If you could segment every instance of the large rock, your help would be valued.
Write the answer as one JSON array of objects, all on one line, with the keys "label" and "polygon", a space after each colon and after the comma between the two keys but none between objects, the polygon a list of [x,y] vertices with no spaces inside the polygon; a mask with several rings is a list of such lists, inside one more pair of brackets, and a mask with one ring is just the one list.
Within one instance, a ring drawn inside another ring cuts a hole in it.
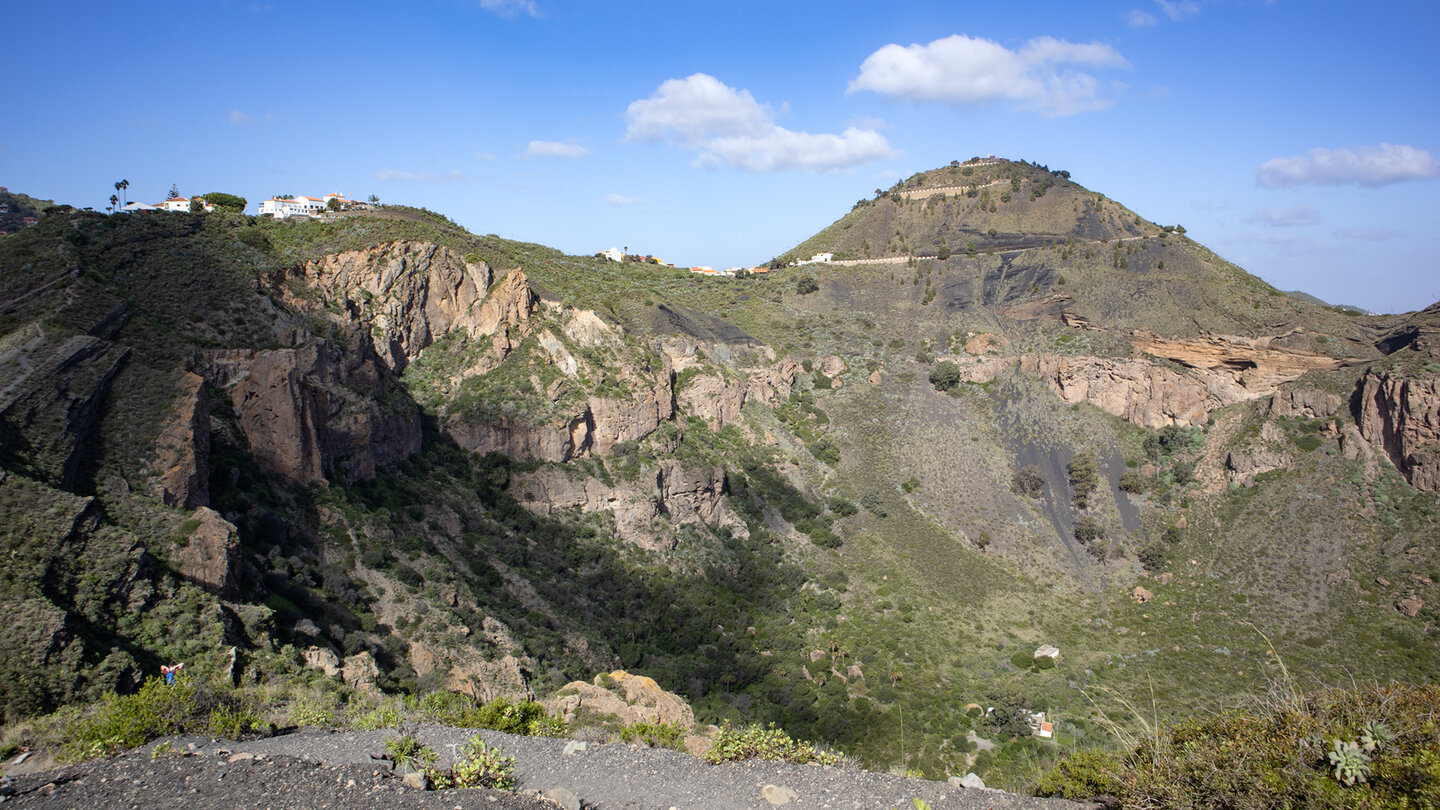
[{"label": "large rock", "polygon": [[173,563],[179,575],[224,598],[235,598],[238,594],[236,588],[240,577],[239,556],[239,538],[237,528],[212,509],[203,506],[196,509],[186,523],[194,527],[183,540],[183,545],[173,552]]},{"label": "large rock", "polygon": [[659,530],[657,520],[672,525],[702,524],[715,528],[728,528],[738,536],[748,536],[748,528],[726,501],[726,480],[722,468],[690,469],[672,461],[664,461],[658,470],[642,476],[636,481],[607,484],[595,478],[561,467],[546,467],[512,478],[511,493],[522,506],[539,515],[550,515],[573,509],[585,514],[602,512],[614,515],[616,534],[622,539],[652,551],[673,548],[671,533]]},{"label": "large rock", "polygon": [[1307,418],[1322,418],[1331,416],[1338,412],[1342,404],[1342,398],[1336,394],[1309,387],[1295,387],[1283,386],[1272,395],[1270,411],[1273,416]]},{"label": "large rock", "polygon": [[204,380],[194,373],[186,372],[176,383],[177,395],[172,404],[172,417],[164,426],[156,440],[156,449],[152,464],[155,474],[151,481],[152,490],[168,506],[187,509],[209,505],[208,465],[210,446],[210,422]]},{"label": "large rock", "polygon": [[417,675],[423,677],[434,672],[444,673],[443,689],[467,695],[479,701],[486,702],[501,698],[512,700],[532,700],[535,696],[529,685],[526,669],[521,660],[509,653],[489,661],[478,651],[471,647],[455,646],[442,648],[418,641],[410,645],[410,662]]},{"label": "large rock", "polygon": [[400,241],[328,256],[296,268],[290,274],[321,295],[323,306],[337,303],[374,327],[373,339],[380,356],[397,372],[434,341],[453,329],[465,329],[470,335],[492,334],[500,322],[518,312],[512,300],[486,311],[476,307],[485,298],[494,275],[484,262],[469,263],[455,250],[434,244]]},{"label": "large rock", "polygon": [[[607,675],[596,676],[593,683],[570,682],[553,697],[541,702],[548,713],[561,716],[568,722],[573,722],[578,716],[589,715],[595,716],[614,715],[623,726],[640,722],[677,724],[685,731],[693,730],[695,726],[693,711],[687,703],[676,695],[664,690],[651,678],[617,670]],[[613,690],[601,686],[607,677],[614,683]]]},{"label": "large rock", "polygon": [[1204,423],[1213,408],[1239,399],[1230,399],[1230,391],[1213,392],[1205,383],[1167,367],[1142,360],[1120,361],[1095,357],[1068,357],[1050,354],[1025,355],[1021,361],[1021,370],[1039,375],[1064,402],[1071,403],[1086,401],[1107,412],[1146,427],[1157,428],[1169,425],[1192,425]]},{"label": "large rock", "polygon": [[317,339],[297,348],[259,351],[235,350],[210,353],[195,360],[196,370],[212,384],[225,388],[255,460],[262,468],[303,483],[322,483],[330,470],[337,470],[346,482],[373,479],[376,467],[394,463],[418,451],[421,443],[419,409],[399,392],[399,382],[376,359],[363,327],[354,324],[343,349],[329,340]]},{"label": "large rock", "polygon": [[1359,380],[1356,419],[1361,434],[1369,443],[1384,453],[1416,489],[1429,492],[1440,491],[1440,377],[1402,377],[1370,370]]}]

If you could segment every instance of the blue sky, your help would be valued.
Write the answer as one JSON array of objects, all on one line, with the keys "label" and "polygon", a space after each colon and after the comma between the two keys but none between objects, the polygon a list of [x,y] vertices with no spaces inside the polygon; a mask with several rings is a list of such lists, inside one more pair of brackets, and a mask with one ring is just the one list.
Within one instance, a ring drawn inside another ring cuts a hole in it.
[{"label": "blue sky", "polygon": [[857,200],[917,171],[988,153],[1045,164],[1159,222],[1183,224],[1193,237],[1276,286],[1385,312],[1416,310],[1440,299],[1440,61],[1432,41],[1440,26],[1440,3],[1399,1],[1374,4],[1292,0],[1144,0],[1097,2],[672,2],[589,0],[413,0],[409,2],[55,2],[0,7],[0,42],[11,68],[0,132],[0,184],[36,196],[103,210],[118,179],[130,179],[129,198],[158,202],[175,183],[184,194],[230,191],[256,202],[272,195],[340,193],[437,209],[471,229],[589,254],[616,245],[682,264],[736,265],[764,262],[837,219]]}]

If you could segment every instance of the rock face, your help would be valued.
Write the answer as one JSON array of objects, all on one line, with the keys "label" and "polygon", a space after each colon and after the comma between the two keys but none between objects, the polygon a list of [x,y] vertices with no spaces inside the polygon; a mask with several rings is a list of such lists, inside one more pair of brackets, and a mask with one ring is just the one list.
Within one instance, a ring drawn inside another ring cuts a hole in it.
[{"label": "rock face", "polygon": [[210,383],[226,390],[256,462],[264,469],[303,483],[321,483],[333,469],[348,482],[374,478],[376,467],[396,462],[419,450],[421,439],[419,408],[398,392],[399,383],[376,359],[364,334],[357,327],[347,338],[348,352],[328,340],[317,339],[297,348],[260,351],[221,351],[195,359],[195,370]]},{"label": "rock face", "polygon": [[463,647],[437,648],[417,641],[410,646],[410,662],[418,676],[423,677],[437,671],[444,673],[444,690],[468,695],[479,701],[489,701],[501,698],[513,700],[531,700],[535,695],[530,688],[522,662],[512,655],[506,654],[494,660],[486,660],[475,650]]},{"label": "rock face", "polygon": [[1250,394],[1231,401],[1254,398],[1272,393],[1280,384],[1297,378],[1313,369],[1333,370],[1343,366],[1345,361],[1326,356],[1273,345],[1274,337],[1254,339],[1229,335],[1207,334],[1188,339],[1173,339],[1146,332],[1133,331],[1126,337],[1134,347],[1144,353],[1178,362],[1190,368],[1206,370],[1212,374],[1212,388],[1237,387]]},{"label": "rock face", "polygon": [[152,465],[156,472],[151,482],[152,491],[168,506],[187,509],[209,505],[208,465],[210,446],[210,427],[207,398],[203,378],[187,371],[176,383],[177,395],[173,404],[174,416],[164,426],[156,440],[156,452]]},{"label": "rock face", "polygon": [[[111,383],[128,358],[131,351],[95,334],[61,335],[48,334],[40,323],[34,323],[0,339],[0,456],[23,456],[26,464],[49,482],[66,489],[73,489],[80,471],[84,445],[93,432]],[[103,319],[107,336],[123,321],[124,308]]]},{"label": "rock face", "polygon": [[477,309],[494,279],[490,268],[484,262],[468,263],[457,251],[434,244],[400,241],[333,255],[307,263],[291,273],[302,283],[322,295],[324,304],[340,303],[357,317],[374,325],[376,351],[389,367],[397,372],[436,339],[454,329],[464,329],[471,334],[493,334],[500,322],[517,317],[519,309],[510,301],[504,306]]},{"label": "rock face", "polygon": [[184,545],[172,555],[176,571],[183,577],[224,598],[233,598],[237,596],[236,586],[239,580],[239,535],[235,526],[222,518],[220,514],[203,505],[195,510],[188,522],[197,525],[186,537]]},{"label": "rock face", "polygon": [[1308,387],[1282,387],[1273,394],[1270,406],[1271,415],[1280,417],[1319,418],[1329,417],[1337,413],[1342,405],[1342,398],[1335,394]]},{"label": "rock face", "polygon": [[1286,450],[1286,437],[1283,431],[1272,422],[1266,422],[1261,429],[1260,442],[1247,447],[1232,449],[1227,455],[1225,462],[1226,471],[1230,480],[1251,480],[1258,474],[1289,466],[1290,457]]},{"label": "rock face", "polygon": [[608,485],[593,477],[583,476],[559,467],[548,467],[514,478],[510,491],[522,506],[537,514],[550,515],[570,508],[584,513],[605,512],[614,516],[617,536],[651,551],[673,548],[673,539],[656,524],[662,522],[670,525],[701,524],[716,528],[728,528],[738,536],[748,536],[748,529],[725,499],[726,485],[724,469],[688,469],[673,461],[664,461],[658,470],[643,475],[636,482]]},{"label": "rock face", "polygon": [[1405,378],[1371,371],[1360,377],[1355,417],[1361,434],[1371,444],[1383,452],[1418,491],[1440,491],[1440,377]]},{"label": "rock face", "polygon": [[1093,357],[1065,357],[1047,354],[1025,355],[1020,362],[1023,371],[1037,374],[1067,403],[1086,401],[1107,412],[1146,427],[1157,428],[1169,425],[1191,425],[1203,423],[1212,409],[1233,400],[1211,390],[1202,382],[1169,368],[1141,360],[1120,361]]},{"label": "rock face", "polygon": [[[548,713],[561,715],[567,722],[572,722],[580,715],[614,715],[621,724],[628,725],[640,722],[677,724],[686,732],[695,728],[694,712],[685,701],[674,694],[664,690],[651,678],[618,670],[609,674],[596,676],[593,683],[571,682],[561,689],[556,696],[541,702]],[[615,685],[611,688],[602,687],[607,677]]]},{"label": "rock face", "polygon": [[753,400],[772,406],[789,398],[800,365],[787,357],[772,364],[741,369],[744,379],[728,378],[713,374],[699,374],[688,380],[675,395],[679,411],[705,420],[713,431],[737,421],[746,402]]}]

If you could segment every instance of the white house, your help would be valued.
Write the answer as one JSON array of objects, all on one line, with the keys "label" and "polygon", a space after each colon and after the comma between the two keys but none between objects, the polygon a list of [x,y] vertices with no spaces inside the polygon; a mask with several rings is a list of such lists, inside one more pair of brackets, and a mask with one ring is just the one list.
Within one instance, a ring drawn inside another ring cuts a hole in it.
[{"label": "white house", "polygon": [[139,202],[130,202],[120,209],[121,212],[126,213],[141,211],[147,211],[162,210],[159,206],[147,204]]},{"label": "white house", "polygon": [[[168,199],[154,206],[155,209],[173,212],[182,212],[187,213],[191,211],[191,198],[177,197],[179,198]],[[215,209],[214,205],[206,203],[203,197],[198,197],[193,200],[199,204],[202,209],[207,212],[213,212]]]},{"label": "white house", "polygon": [[613,247],[601,252],[601,255],[605,258],[615,262],[623,262],[624,258],[624,253],[618,248]]}]

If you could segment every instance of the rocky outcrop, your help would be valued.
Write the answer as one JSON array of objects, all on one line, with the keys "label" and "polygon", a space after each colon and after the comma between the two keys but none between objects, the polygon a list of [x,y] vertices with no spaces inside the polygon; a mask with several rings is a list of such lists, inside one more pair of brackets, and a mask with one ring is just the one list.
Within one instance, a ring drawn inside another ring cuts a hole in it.
[{"label": "rocky outcrop", "polygon": [[1173,339],[1142,331],[1132,331],[1126,336],[1130,343],[1139,351],[1176,362],[1188,367],[1210,372],[1207,382],[1213,390],[1233,386],[1242,390],[1244,395],[1232,394],[1232,401],[1251,399],[1270,394],[1281,384],[1297,378],[1311,370],[1333,370],[1343,367],[1347,361],[1327,356],[1274,345],[1275,337],[1252,338],[1208,333],[1191,339]]},{"label": "rocky outcrop", "polygon": [[91,334],[53,335],[37,322],[5,337],[0,343],[0,456],[12,457],[35,471],[42,479],[66,489],[74,489],[80,472],[84,445],[92,434],[112,382],[129,357],[130,350]]},{"label": "rocky outcrop", "polygon": [[[374,328],[373,342],[379,355],[391,369],[399,371],[433,341],[454,329],[464,329],[470,334],[493,334],[499,323],[521,310],[512,303],[477,309],[494,279],[490,268],[483,262],[468,263],[458,252],[435,244],[399,241],[311,260],[287,275],[319,295],[321,307],[339,305]],[[309,308],[294,295],[286,295],[287,302]]]},{"label": "rocky outcrop", "polygon": [[723,468],[689,469],[673,461],[663,461],[658,470],[643,474],[638,481],[612,484],[559,467],[547,467],[514,478],[510,492],[523,507],[538,515],[551,515],[568,510],[577,510],[583,514],[603,512],[614,516],[617,536],[642,548],[664,550],[674,547],[674,539],[667,527],[702,524],[714,528],[727,528],[738,536],[748,536],[748,528],[726,501],[726,480]]},{"label": "rocky outcrop", "polygon": [[728,528],[737,536],[749,536],[743,520],[733,511],[726,499],[727,483],[724,469],[719,467],[699,469],[684,468],[677,462],[667,460],[661,463],[657,479],[660,509],[673,523],[682,524],[698,522],[717,528]]},{"label": "rocky outcrop", "polygon": [[1286,439],[1285,432],[1271,422],[1266,422],[1262,427],[1259,443],[1247,447],[1232,449],[1226,456],[1225,465],[1228,478],[1233,481],[1240,480],[1253,480],[1256,475],[1289,466],[1291,456],[1285,451]]},{"label": "rocky outcrop", "polygon": [[422,678],[437,672],[443,674],[443,688],[448,691],[469,695],[478,701],[489,701],[502,698],[512,700],[530,700],[534,698],[522,661],[509,653],[488,661],[474,649],[466,647],[435,647],[423,642],[415,642],[410,645],[410,659],[412,668]]},{"label": "rocky outcrop", "polygon": [[1310,387],[1298,386],[1281,386],[1272,397],[1269,410],[1272,416],[1303,418],[1323,418],[1331,416],[1339,411],[1343,403],[1339,395]]},{"label": "rocky outcrop", "polygon": [[209,505],[208,474],[210,443],[210,427],[207,397],[203,378],[187,371],[176,383],[177,395],[172,404],[172,417],[162,428],[156,440],[156,450],[151,465],[155,472],[151,482],[152,490],[166,506],[187,509]]},{"label": "rocky outcrop", "polygon": [[580,475],[559,467],[547,467],[513,478],[510,491],[521,505],[535,514],[549,516],[569,510],[577,510],[583,514],[606,512],[614,517],[617,537],[650,550],[669,549],[672,543],[659,535],[652,524],[662,516],[657,492],[652,489],[647,491],[641,483],[608,485],[595,478]]},{"label": "rocky outcrop", "polygon": [[1440,491],[1440,377],[1404,377],[1369,371],[1358,381],[1354,415],[1361,434],[1369,443],[1384,453],[1416,489],[1429,492]]},{"label": "rocky outcrop", "polygon": [[236,527],[211,508],[198,507],[184,525],[191,530],[183,538],[181,546],[172,554],[172,562],[179,575],[224,598],[235,598],[240,575],[239,558],[239,536]]},{"label": "rocky outcrop", "polygon": [[800,366],[788,356],[768,365],[739,369],[744,378],[727,377],[712,373],[701,373],[687,379],[676,393],[676,404],[682,412],[703,419],[713,431],[738,421],[744,405],[752,400],[772,406],[789,399]]},{"label": "rocky outcrop", "polygon": [[333,469],[347,482],[374,478],[376,466],[394,463],[419,450],[421,439],[419,409],[400,392],[398,382],[378,361],[358,324],[347,338],[348,352],[328,340],[316,339],[298,348],[260,351],[222,351],[195,358],[195,370],[210,383],[226,390],[256,462],[264,469],[304,483],[321,483]]},{"label": "rocky outcrop", "polygon": [[685,732],[695,728],[694,714],[689,704],[674,694],[664,690],[651,678],[618,670],[606,675],[597,675],[593,683],[577,681],[567,684],[553,697],[541,702],[548,714],[561,716],[568,724],[586,716],[601,717],[611,714],[623,726],[637,723],[678,724]]},{"label": "rocky outcrop", "polygon": [[1087,401],[1105,411],[1143,426],[1155,428],[1171,425],[1193,425],[1205,422],[1211,409],[1228,402],[1200,381],[1169,368],[1141,360],[1120,361],[1094,357],[1066,357],[1048,354],[1025,355],[1021,361],[1021,370],[1039,375],[1064,402],[1071,403]]}]

